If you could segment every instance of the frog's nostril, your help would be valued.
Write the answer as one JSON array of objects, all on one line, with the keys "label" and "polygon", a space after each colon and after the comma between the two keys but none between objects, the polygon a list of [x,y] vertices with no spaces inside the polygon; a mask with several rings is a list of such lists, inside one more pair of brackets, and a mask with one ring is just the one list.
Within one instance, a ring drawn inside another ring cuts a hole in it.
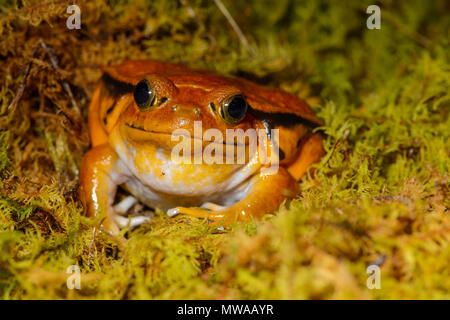
[{"label": "frog's nostril", "polygon": [[183,117],[190,118],[192,117],[192,113],[194,113],[194,115],[198,117],[202,117],[202,113],[201,109],[196,107],[176,104],[170,107],[170,111],[175,112],[177,112],[177,117]]},{"label": "frog's nostril", "polygon": [[202,115],[202,113],[200,109],[198,108],[194,108],[194,111],[195,115],[200,116]]}]

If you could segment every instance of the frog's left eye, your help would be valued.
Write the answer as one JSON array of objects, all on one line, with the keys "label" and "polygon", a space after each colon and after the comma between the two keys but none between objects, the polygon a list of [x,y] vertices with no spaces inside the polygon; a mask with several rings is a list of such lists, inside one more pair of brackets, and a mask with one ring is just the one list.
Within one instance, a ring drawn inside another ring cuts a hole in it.
[{"label": "frog's left eye", "polygon": [[235,125],[239,123],[245,116],[247,112],[247,101],[243,95],[235,95],[222,103],[220,110],[220,114],[224,121],[231,125]]},{"label": "frog's left eye", "polygon": [[148,81],[149,80],[143,79],[135,86],[134,94],[134,98],[137,105],[141,111],[145,111],[154,106],[156,100],[156,96],[155,92]]}]

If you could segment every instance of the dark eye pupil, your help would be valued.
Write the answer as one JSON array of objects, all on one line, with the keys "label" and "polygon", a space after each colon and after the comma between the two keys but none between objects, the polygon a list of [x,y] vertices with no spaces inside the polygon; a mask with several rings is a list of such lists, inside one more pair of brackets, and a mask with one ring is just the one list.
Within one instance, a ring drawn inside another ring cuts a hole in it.
[{"label": "dark eye pupil", "polygon": [[150,98],[150,89],[146,81],[142,80],[136,86],[134,92],[134,98],[138,106],[140,106],[148,102]]},{"label": "dark eye pupil", "polygon": [[227,111],[228,111],[229,116],[235,119],[241,119],[244,117],[247,110],[247,104],[243,96],[236,96],[229,102]]}]

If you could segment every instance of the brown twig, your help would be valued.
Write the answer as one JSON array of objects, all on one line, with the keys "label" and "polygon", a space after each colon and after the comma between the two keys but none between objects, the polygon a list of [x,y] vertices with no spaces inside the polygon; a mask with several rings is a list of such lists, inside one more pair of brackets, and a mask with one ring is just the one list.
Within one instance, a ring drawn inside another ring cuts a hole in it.
[{"label": "brown twig", "polygon": [[94,246],[96,233],[97,229],[95,226],[93,229],[91,241],[88,254],[87,266],[90,266],[90,260],[92,256],[92,251]]},{"label": "brown twig", "polygon": [[[410,38],[416,42],[420,45],[426,48],[429,48],[432,43],[430,39],[429,39],[423,35],[415,31],[408,30],[402,23],[403,22],[398,21],[396,17],[386,10],[385,9],[382,13],[382,19],[386,19],[389,22],[401,33]],[[360,7],[360,11],[366,12],[366,8],[364,7]]]},{"label": "brown twig", "polygon": [[201,29],[205,30],[206,34],[210,41],[213,48],[217,46],[217,41],[215,37],[209,32],[204,23],[198,16],[195,11],[192,7],[187,0],[180,0],[180,3],[187,9],[188,13],[191,17],[195,19],[198,25]]},{"label": "brown twig", "polygon": [[[68,120],[74,127],[77,132],[81,132],[83,125],[82,117],[81,112],[77,103],[73,95],[72,91],[68,82],[63,80],[62,84],[64,89],[70,98],[73,109],[75,112],[75,116],[73,117],[65,110],[61,106],[57,106],[60,110]],[[58,65],[58,60],[54,53],[52,48],[48,47],[42,39],[39,40],[41,46],[46,52],[49,57],[51,64],[55,70],[60,72],[61,70]]]},{"label": "brown twig", "polygon": [[[11,112],[15,107],[20,100],[24,92],[26,86],[26,82],[31,69],[32,63],[32,61],[30,61],[25,69],[25,71],[22,80],[19,85],[17,90],[16,95],[13,100],[8,107],[6,112],[7,114]],[[31,53],[31,57],[32,59],[36,51],[37,47],[35,47]]]},{"label": "brown twig", "polygon": [[255,56],[256,54],[253,48],[252,48],[244,34],[225,6],[223,4],[221,0],[214,0],[215,3],[219,9],[226,18],[230,24],[237,35],[241,42],[247,50],[251,55]]},{"label": "brown twig", "polygon": [[420,45],[426,48],[429,48],[432,43],[428,38],[421,34],[415,31],[408,30],[407,28],[392,15],[389,12],[385,11],[383,13],[385,19],[392,23],[399,31],[401,33],[415,41]]},{"label": "brown twig", "polygon": [[[68,82],[67,81],[63,81],[63,87],[71,100],[72,105],[77,115],[77,120],[81,120],[81,113],[77,103],[75,99],[74,98],[72,91]],[[56,57],[52,51],[45,43],[41,38],[40,43],[41,47],[45,50],[49,57],[52,65],[54,69],[58,71],[60,69],[58,65],[58,62]]]}]

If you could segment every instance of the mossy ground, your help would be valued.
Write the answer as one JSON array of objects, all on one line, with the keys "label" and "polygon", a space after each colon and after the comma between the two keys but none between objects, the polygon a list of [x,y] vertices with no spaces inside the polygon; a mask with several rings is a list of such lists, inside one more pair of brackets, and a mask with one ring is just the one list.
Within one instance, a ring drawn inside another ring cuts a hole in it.
[{"label": "mossy ground", "polygon": [[[0,296],[4,299],[220,299],[383,299],[450,298],[449,134],[450,86],[450,9],[448,1],[377,1],[381,8],[381,30],[367,30],[365,9],[374,1],[223,1],[247,37],[253,51],[243,45],[213,1],[189,0],[196,17],[178,1],[76,1],[81,8],[82,30],[67,30],[67,1],[1,1],[0,10]],[[317,175],[301,179],[301,195],[288,206],[282,206],[278,214],[255,223],[239,224],[220,234],[203,221],[185,216],[170,218],[158,212],[152,222],[127,233],[129,240],[126,245],[102,233],[93,234],[94,221],[85,217],[76,192],[81,157],[89,147],[86,124],[88,102],[99,77],[98,65],[115,64],[131,58],[155,58],[247,77],[258,82],[283,88],[309,100],[326,124],[321,129],[327,136],[325,143],[327,154],[318,166]],[[381,290],[368,290],[366,267],[375,263],[381,268]],[[81,266],[81,290],[67,290],[67,269],[70,265]],[[28,64],[30,68],[24,93],[16,105],[8,110],[24,77]],[[40,39],[55,52],[59,68],[53,67]],[[69,84],[81,113],[77,112],[63,84]]]}]

